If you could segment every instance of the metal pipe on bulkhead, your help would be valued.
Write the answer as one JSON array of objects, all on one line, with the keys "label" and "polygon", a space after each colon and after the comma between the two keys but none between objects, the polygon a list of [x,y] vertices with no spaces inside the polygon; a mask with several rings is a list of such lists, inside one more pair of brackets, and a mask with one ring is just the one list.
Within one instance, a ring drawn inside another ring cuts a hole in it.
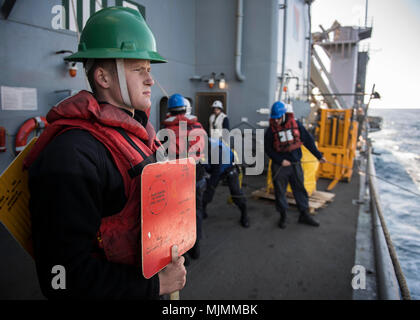
[{"label": "metal pipe on bulkhead", "polygon": [[282,58],[282,65],[280,88],[278,100],[281,101],[283,89],[284,81],[285,68],[286,48],[286,43],[287,33],[286,35],[287,27],[287,0],[284,0],[284,4],[280,7],[284,10],[283,15],[283,29]]},{"label": "metal pipe on bulkhead", "polygon": [[237,0],[237,11],[236,15],[237,29],[236,45],[235,58],[235,66],[236,76],[239,81],[244,81],[245,77],[242,72],[241,67],[242,45],[243,22],[243,0]]},{"label": "metal pipe on bulkhead", "polygon": [[308,44],[308,52],[307,81],[307,96],[308,102],[310,99],[310,84],[311,64],[312,58],[311,60],[312,52],[312,36],[311,19],[312,21],[311,12],[311,2],[309,2],[307,3],[308,7],[308,22],[309,26]]}]

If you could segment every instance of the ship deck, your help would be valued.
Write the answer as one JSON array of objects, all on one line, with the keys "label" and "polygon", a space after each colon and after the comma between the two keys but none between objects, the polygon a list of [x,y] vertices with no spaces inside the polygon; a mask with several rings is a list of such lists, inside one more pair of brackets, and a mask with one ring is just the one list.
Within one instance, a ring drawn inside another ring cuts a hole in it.
[{"label": "ship deck", "polygon": [[[209,217],[203,222],[203,238],[201,242],[201,257],[197,260],[192,260],[187,268],[187,285],[180,293],[181,299],[225,300],[270,299],[352,299],[351,272],[355,259],[356,234],[358,215],[358,207],[352,204],[352,199],[359,199],[359,178],[355,173],[350,183],[341,182],[332,190],[336,195],[333,201],[324,208],[317,210],[316,217],[322,225],[318,228],[297,224],[298,212],[294,206],[289,207],[287,229],[280,229],[276,226],[279,219],[272,200],[251,198],[251,192],[265,185],[266,176],[245,176],[244,186],[248,199],[248,207],[251,225],[249,229],[242,228],[239,224],[240,211],[233,205],[227,203],[228,187],[221,184],[217,188],[214,200],[208,207]],[[38,284],[33,260],[18,245],[0,223],[0,299],[43,299]],[[319,179],[317,186],[318,190],[324,191],[330,181]]]},{"label": "ship deck", "polygon": [[[180,294],[181,299],[231,299],[235,300],[264,299],[352,299],[351,270],[355,263],[356,236],[358,216],[358,206],[351,203],[359,197],[359,176],[355,172],[350,183],[341,182],[331,191],[336,194],[334,200],[325,207],[317,210],[315,216],[321,223],[320,227],[313,227],[297,223],[298,212],[295,206],[291,206],[288,212],[288,223],[285,229],[278,228],[279,215],[276,211],[272,200],[251,198],[251,192],[264,186],[266,176],[247,176],[243,179],[248,200],[248,207],[251,225],[249,229],[242,228],[239,224],[240,211],[233,205],[227,204],[226,198],[229,193],[228,186],[219,185],[214,199],[207,209],[209,217],[203,222],[203,238],[201,242],[201,257],[197,260],[192,260],[187,269],[187,284]],[[320,179],[317,184],[317,190],[324,191],[331,181]]]}]

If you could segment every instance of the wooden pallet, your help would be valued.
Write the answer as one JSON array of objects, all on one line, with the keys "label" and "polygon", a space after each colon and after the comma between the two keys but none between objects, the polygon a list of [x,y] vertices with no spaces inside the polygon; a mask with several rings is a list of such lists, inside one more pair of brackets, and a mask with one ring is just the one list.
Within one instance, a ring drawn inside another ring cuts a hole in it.
[{"label": "wooden pallet", "polygon": [[[309,210],[311,214],[316,214],[316,210],[320,208],[325,207],[327,203],[332,202],[335,195],[334,193],[319,191],[315,190],[309,198]],[[265,187],[252,192],[252,196],[256,198],[263,198],[272,200],[276,200],[275,199],[274,193],[267,193]],[[292,193],[287,192],[286,195],[289,204],[296,205],[296,201],[295,200]]]}]

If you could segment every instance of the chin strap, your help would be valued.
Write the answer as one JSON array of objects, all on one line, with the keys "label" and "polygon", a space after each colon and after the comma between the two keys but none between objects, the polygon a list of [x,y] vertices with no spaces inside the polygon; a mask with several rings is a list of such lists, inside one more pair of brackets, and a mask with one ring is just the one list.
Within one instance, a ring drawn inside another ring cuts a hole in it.
[{"label": "chin strap", "polygon": [[116,59],[116,64],[120,89],[124,104],[128,107],[132,109],[134,109],[133,108],[129,95],[128,91],[126,78],[124,66],[124,59]]}]

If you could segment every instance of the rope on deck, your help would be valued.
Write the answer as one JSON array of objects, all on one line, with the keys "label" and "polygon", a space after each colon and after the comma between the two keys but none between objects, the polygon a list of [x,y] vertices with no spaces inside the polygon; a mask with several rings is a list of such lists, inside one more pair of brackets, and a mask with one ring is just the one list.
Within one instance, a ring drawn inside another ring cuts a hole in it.
[{"label": "rope on deck", "polygon": [[[412,194],[416,196],[420,197],[420,193],[415,192],[407,188],[403,187],[402,186],[392,182],[387,179],[381,177],[367,172],[362,170],[363,169],[357,169],[357,165],[356,168],[356,170],[360,173],[364,174],[368,176],[377,178],[402,190]],[[353,169],[353,168],[346,166],[342,165],[327,161],[326,163],[328,163],[332,165],[341,167],[347,169]],[[300,163],[316,162],[318,161],[304,161]]]}]

